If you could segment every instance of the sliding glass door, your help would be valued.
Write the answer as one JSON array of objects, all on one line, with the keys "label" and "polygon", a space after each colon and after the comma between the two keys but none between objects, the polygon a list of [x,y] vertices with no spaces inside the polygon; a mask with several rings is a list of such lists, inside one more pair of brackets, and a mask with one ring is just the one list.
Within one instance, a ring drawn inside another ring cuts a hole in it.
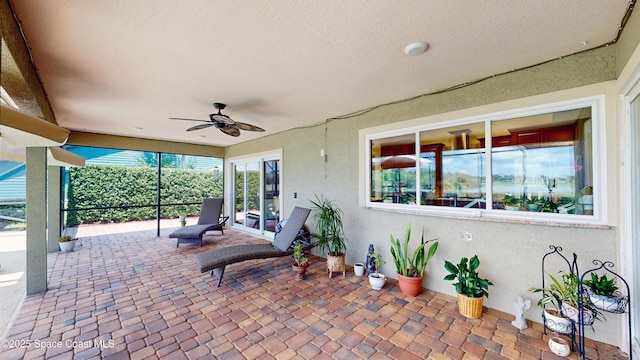
[{"label": "sliding glass door", "polygon": [[281,164],[279,156],[267,156],[240,160],[231,160],[233,172],[233,197],[234,201],[233,228],[261,235],[273,236],[276,225],[280,220],[280,208]]},{"label": "sliding glass door", "polygon": [[[630,214],[626,217],[630,223],[627,227],[629,230],[628,234],[623,241],[628,241],[631,243],[622,245],[631,250],[630,262],[629,260],[632,293],[630,295],[632,299],[636,299],[640,298],[640,262],[636,260],[640,258],[640,214],[640,193],[639,189],[640,185],[640,144],[638,139],[640,139],[640,95],[637,95],[630,104],[630,120],[631,140],[629,152],[631,176],[629,190],[628,206],[625,210]],[[640,338],[638,334],[640,330],[640,317],[636,315],[632,319],[632,334],[634,334],[632,341],[635,347],[636,356],[640,355]],[[633,313],[637,314],[640,309],[637,299],[630,304]],[[640,93],[640,85],[635,89],[636,94]]]}]

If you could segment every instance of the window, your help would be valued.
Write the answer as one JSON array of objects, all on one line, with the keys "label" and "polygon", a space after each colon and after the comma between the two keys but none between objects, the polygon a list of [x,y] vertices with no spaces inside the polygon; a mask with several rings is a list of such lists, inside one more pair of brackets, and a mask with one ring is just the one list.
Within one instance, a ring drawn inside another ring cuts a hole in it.
[{"label": "window", "polygon": [[593,156],[597,142],[594,133],[602,109],[601,96],[570,102],[452,121],[441,124],[431,124],[405,131],[395,131],[391,134],[373,134],[366,137],[368,146],[367,159],[367,206],[429,212],[464,214],[475,216],[573,222],[601,222],[602,209],[598,205],[602,200],[602,195],[598,194],[597,169],[602,166]]}]

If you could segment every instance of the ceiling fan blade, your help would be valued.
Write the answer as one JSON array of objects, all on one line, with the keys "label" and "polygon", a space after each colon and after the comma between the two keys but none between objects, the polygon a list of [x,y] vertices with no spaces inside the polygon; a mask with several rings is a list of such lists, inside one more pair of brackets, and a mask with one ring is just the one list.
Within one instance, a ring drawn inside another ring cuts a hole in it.
[{"label": "ceiling fan blade", "polygon": [[229,126],[224,127],[220,128],[221,131],[226,134],[234,137],[238,137],[240,135],[240,131],[237,128]]},{"label": "ceiling fan blade", "polygon": [[210,127],[214,125],[213,123],[209,123],[207,124],[203,124],[194,126],[187,129],[186,131],[193,131],[202,129]]},{"label": "ceiling fan blade", "polygon": [[174,120],[191,121],[205,122],[209,122],[211,121],[205,120],[194,119],[182,118],[174,118],[170,117],[169,119]]},{"label": "ceiling fan blade", "polygon": [[235,127],[241,130],[249,131],[264,132],[265,130],[257,126],[245,123],[240,122],[236,122],[232,125]]}]

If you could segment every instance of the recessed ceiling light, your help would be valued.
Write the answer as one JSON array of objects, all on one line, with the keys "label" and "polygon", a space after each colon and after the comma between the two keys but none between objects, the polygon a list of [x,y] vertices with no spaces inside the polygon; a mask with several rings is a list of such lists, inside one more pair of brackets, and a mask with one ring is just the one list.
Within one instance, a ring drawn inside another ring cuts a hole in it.
[{"label": "recessed ceiling light", "polygon": [[134,129],[140,131],[145,130],[141,127],[134,127]]},{"label": "recessed ceiling light", "polygon": [[412,56],[420,55],[426,52],[429,47],[429,44],[424,42],[418,42],[410,44],[404,49],[405,54]]}]

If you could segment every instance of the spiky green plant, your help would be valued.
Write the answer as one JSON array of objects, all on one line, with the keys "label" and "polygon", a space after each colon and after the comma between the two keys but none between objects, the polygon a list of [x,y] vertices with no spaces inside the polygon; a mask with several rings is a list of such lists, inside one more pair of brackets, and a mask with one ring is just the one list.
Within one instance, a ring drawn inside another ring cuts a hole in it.
[{"label": "spiky green plant", "polygon": [[[404,246],[401,246],[400,240],[395,238],[394,238],[392,234],[390,238],[391,246],[390,250],[393,257],[395,266],[398,274],[409,277],[419,277],[423,276],[426,267],[430,259],[433,257],[437,250],[438,246],[438,242],[436,239],[432,239],[425,242],[424,237],[424,230],[421,239],[421,243],[411,257],[409,254],[409,248],[408,248],[411,235],[411,222],[409,222],[405,232]],[[426,246],[431,242],[433,242],[429,248],[425,252]]]},{"label": "spiky green plant", "polygon": [[316,228],[317,234],[313,234],[318,240],[316,245],[321,252],[334,256],[338,256],[346,251],[347,245],[343,230],[342,210],[335,205],[332,200],[330,200],[323,195],[319,197],[316,195],[316,200],[310,200],[314,208],[315,213],[314,217],[316,221]]}]

